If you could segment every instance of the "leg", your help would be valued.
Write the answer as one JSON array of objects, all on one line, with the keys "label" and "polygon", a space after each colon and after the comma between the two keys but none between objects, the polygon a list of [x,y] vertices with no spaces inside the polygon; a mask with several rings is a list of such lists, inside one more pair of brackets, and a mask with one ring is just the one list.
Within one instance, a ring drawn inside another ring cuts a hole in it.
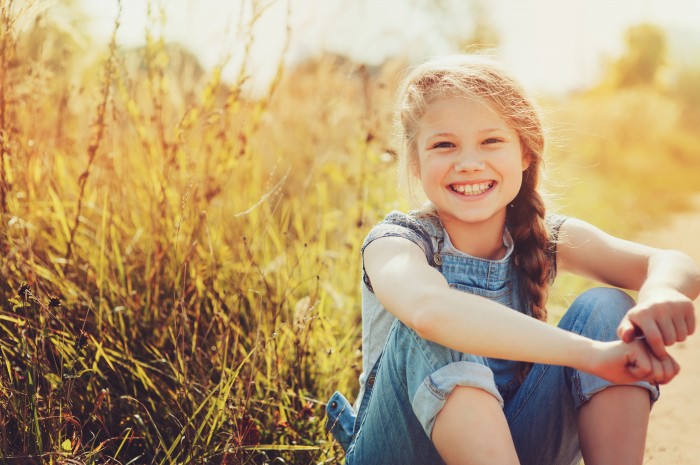
[{"label": "leg", "polygon": [[408,391],[408,367],[415,365],[411,361],[416,359],[417,370],[426,371],[418,362],[426,358],[421,356],[422,351],[413,341],[410,335],[411,330],[397,321],[392,327],[373,382],[369,379],[366,389],[372,389],[366,410],[361,408],[355,429],[355,435],[346,453],[346,465],[368,465],[390,463],[429,463],[442,464],[439,454],[422,428],[411,407],[411,397]]},{"label": "leg", "polygon": [[[611,464],[642,464],[650,410],[650,395],[652,399],[658,398],[658,388],[645,383],[628,386],[612,386],[605,381],[585,373],[577,373],[575,381],[578,386],[575,390],[579,397],[579,416],[578,420],[579,440],[583,456],[588,465]],[[574,328],[581,328],[581,333],[592,338],[602,340],[617,340],[616,329],[624,314],[634,305],[634,301],[622,291],[611,289],[595,289],[577,299],[578,316],[572,320]],[[579,325],[585,320],[584,328]]]},{"label": "leg", "polygon": [[635,386],[612,386],[593,396],[591,400],[581,407],[578,420],[579,440],[586,465],[604,465],[608,464],[623,465],[639,465],[643,463],[645,443],[649,418],[649,393],[646,389]]},{"label": "leg", "polygon": [[432,439],[442,459],[449,465],[457,464],[474,465],[486,464],[493,465],[513,465],[519,463],[508,425],[500,405],[492,395],[482,390],[468,387],[458,387],[450,395],[445,405],[438,415],[433,430]]},{"label": "leg", "polygon": [[579,464],[581,457],[577,428],[577,409],[571,393],[571,378],[574,370],[560,366],[535,364],[513,398],[506,404],[505,412],[519,459],[522,465],[572,465]]},{"label": "leg", "polygon": [[[585,450],[586,457],[594,458],[593,449],[606,448],[604,444],[588,433],[597,428],[601,434],[606,420],[599,411],[607,407],[606,398],[618,401],[620,409],[629,408],[636,411],[620,419],[623,423],[618,427],[629,429],[624,433],[635,437],[636,423],[641,418],[644,431],[648,414],[650,393],[653,398],[658,397],[658,390],[647,383],[609,389],[610,383],[602,379],[567,367],[535,365],[512,400],[507,404],[505,410],[519,457],[522,463],[530,465],[547,463],[561,465],[578,464],[581,457],[581,445]],[[626,312],[634,303],[631,298],[621,291],[614,289],[593,289],[582,294],[571,306],[558,325],[562,328],[598,340],[608,341],[617,339],[616,328]],[[637,447],[640,442],[636,439],[619,436],[619,440],[632,441],[624,446],[616,443],[616,447]],[[584,425],[583,435],[579,446],[579,426]],[[611,397],[615,391],[626,400],[622,400]],[[595,403],[588,404],[603,394]],[[644,402],[640,403],[640,397],[644,397]]]},{"label": "leg", "polygon": [[[358,420],[355,436],[348,449],[346,463],[359,465],[399,463],[444,464],[442,458],[431,440],[434,423],[456,386],[463,385],[471,386],[491,395],[498,406],[501,399],[493,379],[493,373],[484,365],[477,362],[484,358],[465,356],[420,338],[415,332],[397,321],[392,328],[380,361],[367,408]],[[460,430],[462,437],[468,436],[472,431]]]}]

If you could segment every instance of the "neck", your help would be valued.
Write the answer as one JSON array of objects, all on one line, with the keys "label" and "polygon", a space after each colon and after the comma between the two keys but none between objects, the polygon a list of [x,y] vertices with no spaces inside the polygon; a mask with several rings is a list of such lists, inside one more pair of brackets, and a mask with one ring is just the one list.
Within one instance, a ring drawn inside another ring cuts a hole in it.
[{"label": "neck", "polygon": [[505,226],[505,216],[502,220],[490,221],[472,224],[463,222],[453,219],[448,219],[442,220],[451,242],[454,247],[463,252],[475,257],[491,260],[497,260],[503,258],[506,252],[506,248],[503,243],[503,237]]}]

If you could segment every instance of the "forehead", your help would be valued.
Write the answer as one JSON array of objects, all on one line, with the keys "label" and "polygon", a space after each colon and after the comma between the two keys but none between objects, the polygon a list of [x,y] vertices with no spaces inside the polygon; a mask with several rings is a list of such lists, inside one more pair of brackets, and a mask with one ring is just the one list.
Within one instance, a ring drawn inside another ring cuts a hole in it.
[{"label": "forehead", "polygon": [[486,128],[505,130],[511,130],[510,127],[490,103],[480,99],[468,97],[447,96],[434,99],[428,103],[419,121],[419,133],[431,132],[435,130],[460,130],[471,129],[478,130]]}]

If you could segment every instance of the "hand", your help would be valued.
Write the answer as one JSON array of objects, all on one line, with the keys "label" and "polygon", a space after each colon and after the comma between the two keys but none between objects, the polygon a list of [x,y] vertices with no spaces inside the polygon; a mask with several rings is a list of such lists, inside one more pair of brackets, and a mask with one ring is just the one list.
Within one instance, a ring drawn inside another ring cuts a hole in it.
[{"label": "hand", "polygon": [[618,327],[617,335],[623,342],[630,342],[637,336],[644,336],[654,355],[660,360],[664,360],[669,356],[665,347],[684,340],[695,331],[695,319],[693,303],[689,298],[672,288],[663,287],[641,292],[638,304],[627,313]]},{"label": "hand", "polygon": [[658,359],[652,352],[649,346],[642,340],[632,340],[629,344],[621,341],[605,342],[595,342],[594,347],[596,351],[590,360],[591,366],[584,370],[617,384],[628,384],[643,381],[659,384],[665,384],[671,381],[681,369],[678,363],[669,355],[663,360]]}]

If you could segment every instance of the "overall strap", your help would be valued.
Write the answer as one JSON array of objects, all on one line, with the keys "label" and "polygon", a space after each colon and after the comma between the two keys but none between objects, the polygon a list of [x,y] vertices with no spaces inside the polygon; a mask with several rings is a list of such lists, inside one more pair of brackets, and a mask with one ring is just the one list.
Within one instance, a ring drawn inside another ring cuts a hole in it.
[{"label": "overall strap", "polygon": [[[444,243],[444,231],[441,223],[439,219],[432,214],[417,211],[413,211],[406,215],[403,220],[396,223],[409,228],[419,236],[425,244],[426,258],[429,264],[440,271],[442,263],[441,251]],[[431,222],[434,235],[429,232],[424,225],[418,218]],[[436,242],[436,246],[433,245],[433,237]]]}]

